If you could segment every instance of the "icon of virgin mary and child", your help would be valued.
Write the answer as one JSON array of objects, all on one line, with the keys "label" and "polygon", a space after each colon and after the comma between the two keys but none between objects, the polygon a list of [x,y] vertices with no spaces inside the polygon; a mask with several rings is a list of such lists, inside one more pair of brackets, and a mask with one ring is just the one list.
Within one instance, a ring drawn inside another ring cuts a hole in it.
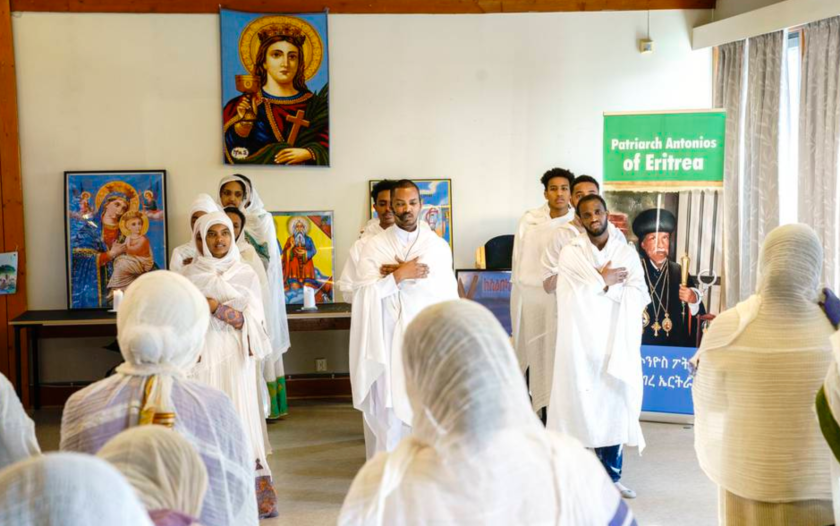
[{"label": "icon of virgin mary and child", "polygon": [[111,305],[114,290],[123,290],[139,276],[156,268],[150,242],[146,234],[149,228],[149,220],[145,213],[138,210],[139,199],[136,191],[128,183],[113,181],[104,185],[97,194],[95,211],[84,221],[73,221],[71,245],[72,261],[71,295],[73,308],[103,308]]},{"label": "icon of virgin mary and child", "polygon": [[329,165],[328,84],[315,94],[308,88],[306,82],[317,72],[322,60],[323,46],[316,30],[303,19],[286,16],[266,16],[254,20],[243,30],[240,40],[240,60],[251,75],[237,75],[236,88],[244,93],[227,102],[223,111],[225,160],[229,164]]}]

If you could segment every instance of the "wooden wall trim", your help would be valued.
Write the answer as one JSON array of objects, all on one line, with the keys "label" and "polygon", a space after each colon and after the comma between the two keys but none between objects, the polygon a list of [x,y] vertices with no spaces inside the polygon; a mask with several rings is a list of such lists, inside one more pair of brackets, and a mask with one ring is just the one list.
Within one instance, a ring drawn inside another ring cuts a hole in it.
[{"label": "wooden wall trim", "polygon": [[[14,332],[7,323],[27,310],[26,268],[23,201],[20,153],[15,61],[12,31],[10,0],[0,0],[0,201],[2,208],[0,215],[0,252],[18,251],[18,273],[17,292],[12,295],[0,296],[0,352],[0,371],[8,377],[13,369]],[[24,389],[24,403],[28,395],[28,389]]]},{"label": "wooden wall trim", "polygon": [[682,9],[713,9],[716,0],[431,0],[411,2],[403,0],[290,0],[281,4],[271,0],[144,0],[10,0],[12,11],[83,12],[127,13],[218,13],[220,7],[253,12],[283,12],[290,13],[319,12],[327,8],[333,13],[374,14],[470,14],[491,13],[637,10]]}]

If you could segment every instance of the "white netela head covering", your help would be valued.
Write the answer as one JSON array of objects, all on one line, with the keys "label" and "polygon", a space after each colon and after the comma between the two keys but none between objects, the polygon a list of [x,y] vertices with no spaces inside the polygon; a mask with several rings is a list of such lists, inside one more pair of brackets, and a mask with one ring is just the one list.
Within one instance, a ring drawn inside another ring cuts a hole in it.
[{"label": "white netela head covering", "polygon": [[211,196],[205,193],[201,193],[194,199],[189,212],[189,216],[190,220],[195,213],[200,212],[204,212],[205,214],[221,210],[219,206],[213,199]]},{"label": "white netela head covering", "polygon": [[40,450],[35,433],[34,423],[26,413],[12,385],[4,376],[0,373],[0,469],[31,456],[40,454]]},{"label": "white netela head covering", "polygon": [[118,469],[135,490],[148,511],[159,510],[177,511],[195,518],[199,517],[208,484],[208,475],[204,463],[194,447],[176,431],[160,426],[151,425],[131,428],[117,435],[104,445],[97,455]]},{"label": "white netela head covering", "polygon": [[209,322],[209,308],[206,300],[192,283],[181,275],[167,271],[157,271],[142,275],[129,286],[117,315],[118,342],[125,362],[116,369],[119,374],[154,377],[146,386],[146,397],[141,413],[141,424],[168,422],[174,415],[171,400],[172,378],[181,376],[195,363],[200,352]]},{"label": "white netela head covering", "polygon": [[818,238],[810,227],[798,223],[775,228],[766,238],[760,254],[757,292],[747,300],[719,315],[712,323],[694,360],[698,367],[692,391],[695,408],[695,447],[700,465],[706,474],[726,491],[746,499],[772,503],[831,498],[830,478],[828,473],[830,453],[822,438],[814,411],[814,400],[832,360],[830,338],[834,330],[818,303],[823,251]]},{"label": "white netela head covering", "polygon": [[[239,208],[244,211],[255,206],[253,202],[254,198],[254,191],[253,186],[249,179],[239,174],[235,174],[223,177],[219,183],[217,192],[218,198],[219,208],[223,209],[224,207],[221,202],[221,191],[224,185],[230,182],[240,182],[244,188],[244,195]],[[256,208],[262,208],[263,204],[257,195],[256,199],[257,203]]]},{"label": "white netela head covering", "polygon": [[407,393],[414,413],[412,436],[405,438],[393,452],[376,455],[357,475],[342,509],[339,525],[357,524],[399,526],[423,523],[460,523],[552,524],[584,526],[609,523],[621,499],[597,459],[573,440],[546,431],[531,409],[525,384],[507,334],[489,310],[467,299],[438,303],[422,311],[407,327],[403,349]]},{"label": "white netela head covering", "polygon": [[706,351],[727,346],[745,331],[760,315],[762,319],[774,319],[773,324],[801,321],[806,322],[816,316],[823,317],[817,302],[820,287],[823,250],[817,234],[808,226],[803,224],[791,224],[778,227],[768,234],[761,249],[758,267],[759,272],[756,293],[732,309],[723,313],[715,319],[709,331],[704,337],[700,348],[694,359],[696,364],[698,358]]},{"label": "white netela head covering", "polygon": [[137,497],[133,489],[117,470],[106,462],[93,456],[71,453],[53,453],[20,462],[0,472],[0,524],[19,526],[39,526],[52,525],[73,526],[89,526],[95,524],[129,526],[153,526],[147,512]]},{"label": "white netela head covering", "polygon": [[[194,240],[200,236],[202,243],[203,249],[198,252],[198,256],[192,265],[199,269],[210,272],[224,273],[237,263],[241,262],[240,252],[234,237],[234,229],[229,217],[222,210],[204,215],[195,223],[193,235]],[[226,255],[221,258],[214,257],[207,248],[207,234],[211,227],[220,224],[225,226],[230,230],[231,240],[229,249]]]},{"label": "white netela head covering", "polygon": [[501,326],[488,310],[473,302],[453,301],[435,305],[426,309],[412,321],[406,332],[403,351],[405,364],[406,388],[413,410],[413,435],[415,439],[439,450],[464,447],[472,449],[491,439],[498,430],[520,427],[537,429],[539,424],[528,403],[527,390],[508,339]]}]

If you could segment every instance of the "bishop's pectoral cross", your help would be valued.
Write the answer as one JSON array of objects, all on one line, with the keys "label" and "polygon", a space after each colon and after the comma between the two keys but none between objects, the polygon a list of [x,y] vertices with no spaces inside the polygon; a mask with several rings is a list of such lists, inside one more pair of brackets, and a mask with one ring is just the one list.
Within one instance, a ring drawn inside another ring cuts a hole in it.
[{"label": "bishop's pectoral cross", "polygon": [[658,321],[657,319],[651,327],[653,329],[654,333],[654,337],[658,337],[659,332],[662,328],[662,327]]},{"label": "bishop's pectoral cross", "polygon": [[298,110],[294,116],[288,114],[285,118],[286,121],[292,123],[292,128],[289,134],[287,143],[291,146],[294,146],[301,127],[309,127],[311,122],[304,119],[304,110]]}]

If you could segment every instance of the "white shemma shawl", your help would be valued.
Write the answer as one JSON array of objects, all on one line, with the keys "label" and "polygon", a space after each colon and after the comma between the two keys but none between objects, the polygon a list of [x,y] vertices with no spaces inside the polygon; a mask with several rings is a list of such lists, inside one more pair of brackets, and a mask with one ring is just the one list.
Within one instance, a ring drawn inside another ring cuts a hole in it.
[{"label": "white shemma shawl", "polygon": [[266,268],[269,290],[273,291],[267,304],[269,308],[265,313],[267,328],[273,351],[272,360],[276,361],[287,351],[290,345],[290,341],[286,311],[282,262],[273,216],[267,211],[255,187],[247,180],[237,175],[231,175],[222,179],[219,184],[219,193],[224,184],[234,181],[239,181],[246,189],[241,208],[246,217],[245,230],[246,236],[261,246],[267,249],[269,257]]},{"label": "white shemma shawl", "polygon": [[206,299],[187,279],[169,271],[156,271],[141,276],[128,288],[117,318],[118,338],[125,363],[120,366],[115,375],[95,383],[71,396],[64,408],[61,431],[61,449],[94,454],[110,439],[124,430],[139,424],[143,415],[174,413],[174,429],[187,439],[200,454],[210,477],[209,487],[200,516],[202,526],[257,526],[258,518],[254,485],[254,463],[250,445],[239,417],[230,399],[221,391],[187,380],[184,373],[196,360],[202,346],[210,317]]},{"label": "white shemma shawl", "polygon": [[0,472],[0,525],[19,526],[85,526],[96,525],[153,526],[149,516],[132,488],[116,469],[104,461],[92,456],[70,453],[52,453],[42,456],[33,457],[13,465]]},{"label": "white shemma shawl", "polygon": [[412,436],[405,438],[394,452],[378,454],[364,466],[355,479],[342,508],[338,525],[489,524],[525,524],[591,526],[626,523],[610,521],[628,510],[596,458],[571,439],[545,430],[530,408],[525,384],[505,331],[488,310],[471,301],[457,300],[429,306],[408,327],[403,348],[407,389],[414,415]]},{"label": "white shemma shawl", "polygon": [[[270,475],[267,460],[267,442],[263,432],[264,420],[258,397],[256,362],[272,354],[271,345],[266,331],[261,289],[258,277],[249,265],[241,261],[239,251],[233,238],[233,225],[224,212],[216,212],[203,216],[195,225],[194,231],[200,235],[205,248],[202,255],[182,272],[205,296],[242,313],[244,324],[238,329],[212,316],[200,355],[201,359],[189,372],[190,378],[221,390],[230,397],[241,419],[253,448],[253,459],[260,462],[261,468],[260,475]],[[213,225],[225,225],[231,234],[229,251],[221,258],[213,257],[207,248],[207,234]]]},{"label": "white shemma shawl", "polygon": [[694,360],[698,367],[693,389],[695,409],[695,447],[700,465],[706,474],[723,489],[742,498],[772,503],[831,498],[829,450],[822,437],[814,410],[814,400],[832,360],[830,338],[833,328],[817,302],[823,255],[820,242],[813,230],[804,225],[787,225],[773,230],[766,238],[759,261],[759,281],[756,295],[718,316],[711,325]]},{"label": "white shemma shawl", "polygon": [[194,518],[199,516],[208,485],[207,471],[201,458],[193,446],[176,431],[157,425],[147,425],[128,429],[107,442],[97,455],[118,469],[135,490],[148,511],[163,510],[175,511]]},{"label": "white shemma shawl", "polygon": [[15,392],[14,388],[4,375],[0,374],[0,469],[31,456],[40,454],[40,450],[35,433],[34,422],[29,418]]}]

